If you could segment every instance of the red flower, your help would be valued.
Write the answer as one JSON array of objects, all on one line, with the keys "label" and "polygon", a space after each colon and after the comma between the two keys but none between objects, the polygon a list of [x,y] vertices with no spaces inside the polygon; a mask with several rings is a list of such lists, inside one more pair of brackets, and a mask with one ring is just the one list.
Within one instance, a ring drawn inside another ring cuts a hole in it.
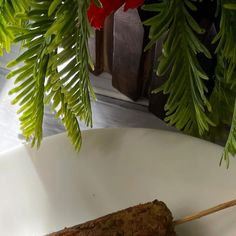
[{"label": "red flower", "polygon": [[104,7],[100,8],[95,5],[93,0],[92,1],[88,10],[87,13],[89,21],[92,26],[97,29],[101,29],[103,27],[105,19],[108,16],[117,10],[124,4],[124,11],[126,11],[129,9],[131,9],[136,8],[144,3],[144,0],[100,0],[103,6]]}]

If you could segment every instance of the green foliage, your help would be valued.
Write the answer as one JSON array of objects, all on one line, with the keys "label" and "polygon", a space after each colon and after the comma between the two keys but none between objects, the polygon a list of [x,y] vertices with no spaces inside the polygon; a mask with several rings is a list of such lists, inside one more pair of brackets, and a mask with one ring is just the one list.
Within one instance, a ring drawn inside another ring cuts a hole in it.
[{"label": "green foliage", "polygon": [[[16,95],[11,103],[20,105],[19,113],[22,131],[27,140],[31,140],[32,144],[39,147],[43,134],[44,104],[49,104],[56,118],[62,121],[77,151],[81,146],[81,134],[78,120],[85,122],[87,126],[92,126],[92,116],[90,100],[90,96],[95,97],[89,79],[89,69],[93,67],[89,54],[88,43],[90,28],[87,18],[87,10],[91,0],[0,0],[0,54],[3,55],[5,49],[9,53],[12,42],[21,43],[23,50],[22,54],[7,65],[14,68],[6,78],[15,78],[15,87],[9,92]],[[163,40],[163,48],[157,71],[158,76],[168,75],[168,80],[153,92],[162,92],[169,96],[165,107],[167,124],[176,126],[180,130],[198,136],[210,136],[214,137],[227,127],[231,127],[222,157],[228,167],[231,155],[236,155],[236,4],[234,0],[217,0],[217,10],[216,14],[220,19],[219,31],[212,43],[216,43],[217,64],[214,78],[215,84],[212,94],[208,92],[206,83],[209,78],[197,59],[200,54],[210,59],[211,55],[199,38],[204,32],[193,17],[192,12],[197,11],[196,0],[160,0],[153,4],[143,6],[144,10],[153,12],[157,14],[143,23],[150,27],[150,41],[145,50],[153,46],[158,40]],[[103,7],[100,0],[93,1],[99,7]]]},{"label": "green foliage", "polygon": [[[213,95],[217,98],[214,99],[216,107],[215,112],[217,111],[218,114],[218,120],[223,123],[229,124],[231,121],[231,126],[230,131],[224,150],[221,161],[225,159],[227,167],[229,166],[229,155],[236,155],[236,89],[236,28],[236,3],[232,3],[235,1],[221,0],[221,15],[220,30],[214,41],[214,42],[218,41],[218,45],[216,51],[218,58],[218,63],[216,73],[216,78],[217,82],[223,89],[219,90],[216,88]],[[225,113],[219,111],[221,110],[225,110]],[[226,114],[230,119],[229,121],[226,117]],[[222,92],[224,92],[224,96],[222,96]],[[223,104],[220,102],[224,101]]]},{"label": "green foliage", "polygon": [[212,43],[218,43],[216,51],[218,59],[215,74],[215,85],[210,97],[204,82],[209,79],[199,63],[197,57],[200,53],[209,59],[211,55],[199,39],[199,35],[204,33],[190,13],[197,10],[193,0],[162,0],[157,3],[149,5],[143,7],[144,10],[157,12],[157,15],[143,23],[150,26],[150,42],[147,46],[148,49],[158,40],[163,39],[163,47],[157,71],[157,75],[162,76],[168,74],[168,80],[160,87],[153,92],[162,92],[169,95],[165,106],[166,114],[166,120],[169,125],[174,125],[180,130],[198,136],[216,136],[220,131],[225,130],[226,125],[231,125],[229,136],[222,157],[229,166],[229,154],[236,155],[236,115],[235,104],[236,92],[235,88],[236,82],[236,72],[235,68],[236,64],[236,5],[235,1],[225,0],[218,0],[217,14],[221,17],[220,30]]},{"label": "green foliage", "polygon": [[27,19],[26,23],[20,27],[14,41],[22,43],[22,47],[26,50],[17,58],[8,64],[9,68],[21,63],[25,64],[9,73],[8,78],[15,77],[15,81],[16,87],[11,90],[9,94],[17,94],[12,104],[18,103],[21,106],[19,111],[22,131],[27,140],[32,140],[32,145],[39,146],[42,139],[43,132],[42,128],[43,126],[44,104],[50,104],[56,118],[59,118],[65,126],[75,148],[79,151],[81,144],[81,134],[77,117],[88,125],[92,126],[92,120],[90,100],[90,93],[93,93],[89,79],[90,56],[88,46],[88,41],[90,29],[87,20],[86,13],[89,1],[70,0],[62,1],[55,0],[51,1],[47,0],[37,1],[30,1],[30,9],[23,14],[19,14],[21,19]]},{"label": "green foliage", "polygon": [[24,13],[28,8],[29,1],[27,0],[23,0],[19,5],[19,1],[15,0],[1,0],[0,3],[0,56],[3,56],[4,52],[4,48],[9,54],[11,45],[14,39],[14,31],[18,29],[22,24],[22,20],[18,17],[17,17],[16,13]]},{"label": "green foliage", "polygon": [[196,10],[196,7],[188,0],[183,1],[181,0],[164,0],[158,3],[144,7],[147,10],[154,10],[158,12],[156,16],[146,21],[145,24],[151,27],[149,36],[151,40],[148,48],[154,44],[161,36],[165,35],[164,38],[162,54],[158,68],[156,73],[160,76],[169,73],[169,78],[165,84],[155,92],[161,91],[160,90],[169,95],[165,108],[167,116],[165,120],[171,125],[175,125],[179,129],[191,134],[202,135],[209,131],[209,127],[214,125],[207,114],[211,111],[211,106],[205,94],[207,90],[204,80],[208,80],[208,77],[201,67],[197,59],[197,53],[203,53],[206,57],[210,58],[211,56],[209,52],[197,37],[195,33],[199,34],[204,33],[204,30],[200,28],[189,12],[189,10]]}]

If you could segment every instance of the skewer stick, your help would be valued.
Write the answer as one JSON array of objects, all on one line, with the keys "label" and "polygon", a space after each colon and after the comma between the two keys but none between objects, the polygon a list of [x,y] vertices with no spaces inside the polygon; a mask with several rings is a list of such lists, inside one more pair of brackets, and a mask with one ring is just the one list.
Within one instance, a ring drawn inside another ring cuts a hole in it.
[{"label": "skewer stick", "polygon": [[176,227],[176,225],[184,224],[184,223],[192,221],[200,218],[214,213],[230,207],[235,206],[236,206],[236,199],[231,201],[230,201],[213,207],[206,210],[201,211],[197,213],[191,215],[180,219],[174,220],[173,223]]}]

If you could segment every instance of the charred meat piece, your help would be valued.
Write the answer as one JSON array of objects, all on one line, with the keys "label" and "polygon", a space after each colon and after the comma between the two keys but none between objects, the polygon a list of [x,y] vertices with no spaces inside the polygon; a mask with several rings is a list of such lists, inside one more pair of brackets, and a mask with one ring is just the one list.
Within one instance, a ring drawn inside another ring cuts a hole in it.
[{"label": "charred meat piece", "polygon": [[52,233],[47,236],[176,236],[175,231],[174,233],[173,218],[171,212],[163,202],[156,200],[149,203],[139,205],[125,209],[85,223],[74,226],[70,228],[66,228],[60,231]]}]

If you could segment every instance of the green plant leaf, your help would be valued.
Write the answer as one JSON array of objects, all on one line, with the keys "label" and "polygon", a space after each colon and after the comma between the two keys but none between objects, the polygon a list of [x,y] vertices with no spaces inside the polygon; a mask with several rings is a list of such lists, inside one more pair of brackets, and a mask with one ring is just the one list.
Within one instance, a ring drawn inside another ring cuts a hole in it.
[{"label": "green plant leaf", "polygon": [[218,4],[221,9],[220,22],[220,29],[213,42],[218,42],[216,50],[217,56],[216,79],[216,85],[211,98],[213,106],[214,118],[218,124],[218,126],[224,125],[231,128],[228,137],[224,150],[221,161],[225,161],[227,167],[229,167],[230,157],[236,155],[236,131],[235,133],[236,115],[235,103],[236,97],[236,44],[235,46],[236,36],[236,27],[235,29],[236,21],[236,4],[231,3],[231,1],[227,0],[221,0]]},{"label": "green plant leaf", "polygon": [[16,42],[22,42],[22,47],[26,49],[19,57],[9,63],[7,67],[15,67],[20,63],[24,63],[24,65],[10,72],[7,78],[15,78],[15,82],[16,86],[9,92],[16,95],[12,102],[14,104],[18,103],[20,106],[19,112],[22,132],[26,139],[31,141],[33,146],[39,147],[43,136],[43,128],[44,104],[49,104],[57,119],[61,120],[65,127],[71,140],[77,151],[80,149],[82,140],[78,119],[85,122],[88,126],[92,126],[92,119],[90,99],[90,93],[94,98],[94,94],[89,79],[89,70],[91,62],[88,46],[88,40],[90,32],[90,27],[87,18],[87,10],[89,1],[70,0],[62,1],[53,0],[55,1],[41,0],[43,1],[30,1],[33,3],[29,9],[23,13],[18,14],[18,19],[23,20],[28,19],[27,24],[22,24],[17,27],[17,34],[14,40]]},{"label": "green plant leaf", "polygon": [[[163,84],[161,88],[155,90],[156,93],[161,91],[169,96],[165,106],[166,114],[165,121],[170,125],[174,125],[179,129],[194,135],[201,136],[208,132],[211,126],[215,125],[213,121],[209,118],[208,114],[211,110],[211,105],[206,96],[207,90],[206,86],[204,82],[208,77],[200,65],[196,56],[200,53],[211,59],[211,55],[206,47],[201,43],[196,34],[201,34],[205,31],[200,28],[189,12],[189,10],[197,10],[195,5],[189,0],[182,1],[182,0],[164,0],[153,5],[153,10],[158,14],[143,23],[150,26],[150,42],[147,46],[148,49],[161,38],[164,37],[162,55],[157,70],[159,76],[169,75],[167,81]],[[143,8],[151,11],[152,5]]]},{"label": "green plant leaf", "polygon": [[223,4],[223,7],[226,9],[232,10],[236,10],[236,3],[226,3],[228,4]]},{"label": "green plant leaf", "polygon": [[94,0],[94,3],[97,7],[102,8],[103,6],[100,0]]}]

